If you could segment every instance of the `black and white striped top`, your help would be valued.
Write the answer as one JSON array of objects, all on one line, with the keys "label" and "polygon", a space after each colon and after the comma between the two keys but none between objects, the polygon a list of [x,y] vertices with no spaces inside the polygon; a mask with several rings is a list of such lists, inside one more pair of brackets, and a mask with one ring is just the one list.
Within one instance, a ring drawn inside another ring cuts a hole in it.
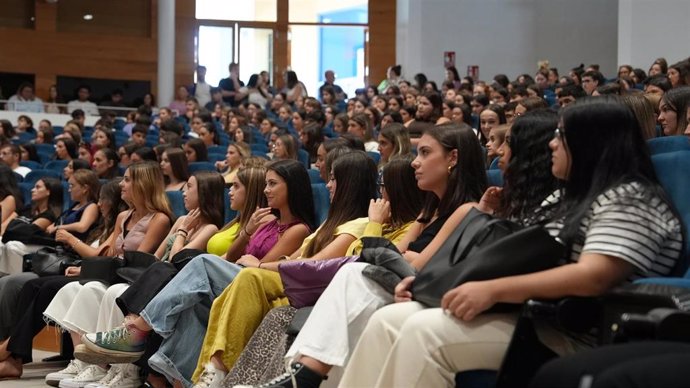
[{"label": "black and white striped top", "polygon": [[[644,277],[657,277],[668,276],[676,265],[682,250],[682,242],[681,223],[664,201],[647,187],[639,182],[630,182],[610,189],[598,196],[581,222],[580,234],[573,245],[571,255],[563,264],[578,262],[581,253],[596,253],[621,259],[635,266],[636,270],[628,281]],[[562,220],[549,223],[545,227],[553,237],[557,237],[563,226]],[[559,196],[555,193],[546,198],[543,205],[548,206],[558,202]]]}]

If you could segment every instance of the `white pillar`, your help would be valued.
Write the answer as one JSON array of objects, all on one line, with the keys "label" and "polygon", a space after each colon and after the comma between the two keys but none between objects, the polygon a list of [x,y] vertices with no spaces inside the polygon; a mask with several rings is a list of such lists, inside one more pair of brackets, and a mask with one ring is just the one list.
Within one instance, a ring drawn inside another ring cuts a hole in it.
[{"label": "white pillar", "polygon": [[157,80],[158,92],[158,106],[168,106],[173,100],[174,95],[175,47],[175,0],[158,0],[158,76]]}]

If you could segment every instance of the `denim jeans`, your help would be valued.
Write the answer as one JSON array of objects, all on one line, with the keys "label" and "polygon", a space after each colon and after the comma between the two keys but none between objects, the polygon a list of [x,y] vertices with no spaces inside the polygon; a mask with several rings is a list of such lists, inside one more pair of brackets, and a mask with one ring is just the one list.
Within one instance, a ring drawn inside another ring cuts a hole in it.
[{"label": "denim jeans", "polygon": [[149,303],[139,315],[164,339],[160,348],[148,361],[152,368],[165,376],[170,381],[179,380],[186,386],[191,386],[190,379],[195,369],[206,331],[210,311],[213,301],[232,281],[242,267],[211,254],[204,254],[192,259]]}]

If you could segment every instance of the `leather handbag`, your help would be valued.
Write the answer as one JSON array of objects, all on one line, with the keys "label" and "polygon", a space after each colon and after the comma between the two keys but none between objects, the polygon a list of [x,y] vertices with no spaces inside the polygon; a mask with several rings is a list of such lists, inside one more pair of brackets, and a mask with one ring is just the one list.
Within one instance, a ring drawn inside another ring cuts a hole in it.
[{"label": "leather handbag", "polygon": [[115,272],[120,278],[125,280],[128,284],[133,284],[150,265],[158,261],[155,255],[146,252],[132,251],[124,251],[123,258],[120,268],[116,268]]},{"label": "leather handbag", "polygon": [[78,266],[80,262],[79,257],[65,251],[61,245],[57,247],[44,247],[33,253],[26,255],[31,261],[31,270],[40,277],[58,275],[63,275],[67,266]]},{"label": "leather handbag", "polygon": [[536,225],[524,228],[513,222],[503,219],[496,218],[473,208],[424,267],[418,273],[413,283],[412,292],[414,299],[430,307],[439,307],[443,295],[451,289],[466,282],[487,280],[536,272],[555,267],[565,255],[565,247],[557,241],[540,225]]},{"label": "leather handbag", "polygon": [[301,260],[285,261],[279,265],[279,272],[284,288],[284,292],[290,303],[290,305],[298,309],[307,306],[313,306],[331,281],[339,269],[344,265],[358,260],[359,256],[346,256],[325,260]]},{"label": "leather handbag", "polygon": [[2,236],[2,242],[6,243],[10,241],[18,241],[27,244],[53,246],[57,244],[54,238],[48,234],[38,226],[34,224],[30,220],[23,217],[18,217],[9,222],[3,235]]},{"label": "leather handbag", "polygon": [[363,269],[362,275],[374,281],[389,293],[393,294],[395,287],[403,278],[415,275],[416,271],[406,260],[391,241],[381,237],[362,237],[361,239],[363,246],[361,253],[360,261],[370,264]]},{"label": "leather handbag", "polygon": [[114,284],[126,282],[119,277],[116,271],[122,266],[123,260],[118,257],[105,257],[99,256],[97,257],[91,257],[82,259],[81,271],[79,277],[79,281],[81,284],[85,284],[91,281],[99,281],[108,286]]}]

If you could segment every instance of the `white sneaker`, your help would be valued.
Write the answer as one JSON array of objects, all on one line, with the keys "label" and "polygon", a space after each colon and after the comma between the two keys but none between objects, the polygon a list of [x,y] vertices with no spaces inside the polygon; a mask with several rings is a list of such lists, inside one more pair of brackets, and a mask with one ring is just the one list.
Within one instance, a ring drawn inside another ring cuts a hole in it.
[{"label": "white sneaker", "polygon": [[59,388],[82,388],[89,383],[96,382],[103,378],[106,374],[106,370],[96,365],[90,365],[81,372],[73,378],[61,380],[59,384]]},{"label": "white sneaker", "polygon": [[226,372],[219,370],[210,362],[205,365],[205,368],[201,375],[200,374],[199,380],[192,388],[222,388],[222,382],[226,375]]},{"label": "white sneaker", "polygon": [[46,384],[54,387],[58,387],[61,380],[67,379],[75,377],[89,365],[79,360],[74,359],[70,361],[66,368],[62,370],[55,372],[47,374],[45,380]]},{"label": "white sneaker", "polygon": [[86,384],[83,388],[99,388],[106,387],[116,376],[120,371],[119,366],[115,364],[107,371],[105,376],[98,381]]},{"label": "white sneaker", "polygon": [[139,377],[139,369],[136,365],[130,364],[118,364],[119,372],[109,384],[102,388],[137,388],[141,386],[141,381]]}]

